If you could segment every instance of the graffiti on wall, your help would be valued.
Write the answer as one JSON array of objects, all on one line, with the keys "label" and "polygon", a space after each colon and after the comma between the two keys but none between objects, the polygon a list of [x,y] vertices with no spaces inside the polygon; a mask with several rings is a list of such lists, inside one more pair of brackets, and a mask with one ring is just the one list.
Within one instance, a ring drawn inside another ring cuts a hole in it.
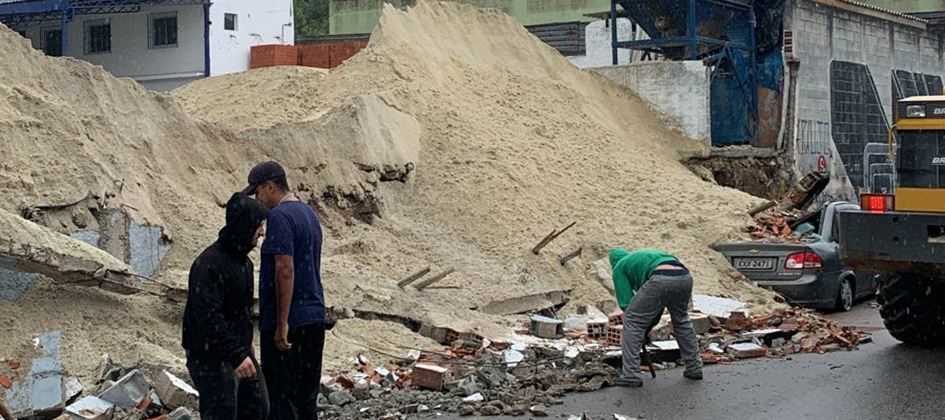
[{"label": "graffiti on wall", "polygon": [[831,146],[832,142],[830,126],[830,122],[826,121],[802,119],[798,120],[797,137],[797,150],[799,167],[803,172],[816,171],[823,173],[828,173],[833,156]]}]

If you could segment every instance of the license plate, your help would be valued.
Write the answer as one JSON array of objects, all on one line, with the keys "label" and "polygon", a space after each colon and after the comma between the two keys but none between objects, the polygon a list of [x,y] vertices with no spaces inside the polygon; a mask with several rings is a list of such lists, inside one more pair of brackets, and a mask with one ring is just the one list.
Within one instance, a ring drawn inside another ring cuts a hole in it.
[{"label": "license plate", "polygon": [[734,265],[736,269],[740,270],[763,271],[773,271],[775,267],[777,260],[776,258],[736,258],[734,261]]}]

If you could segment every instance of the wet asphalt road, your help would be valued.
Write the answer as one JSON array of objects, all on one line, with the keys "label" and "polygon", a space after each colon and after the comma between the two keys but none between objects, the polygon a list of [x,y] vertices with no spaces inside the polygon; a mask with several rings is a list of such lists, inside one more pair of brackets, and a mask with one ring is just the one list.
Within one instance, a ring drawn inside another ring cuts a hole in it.
[{"label": "wet asphalt road", "polygon": [[645,387],[638,389],[608,388],[595,393],[569,395],[564,399],[565,405],[548,408],[551,418],[566,418],[570,415],[585,413],[593,419],[613,419],[613,414],[657,420],[668,419],[908,419],[945,419],[945,351],[914,348],[900,344],[884,330],[876,308],[864,302],[848,313],[827,315],[845,325],[855,325],[873,333],[874,343],[862,345],[858,351],[845,351],[820,355],[796,355],[789,360],[762,359],[727,365],[706,366],[704,382],[693,382],[683,378],[681,369],[661,371],[655,380],[646,378]]}]

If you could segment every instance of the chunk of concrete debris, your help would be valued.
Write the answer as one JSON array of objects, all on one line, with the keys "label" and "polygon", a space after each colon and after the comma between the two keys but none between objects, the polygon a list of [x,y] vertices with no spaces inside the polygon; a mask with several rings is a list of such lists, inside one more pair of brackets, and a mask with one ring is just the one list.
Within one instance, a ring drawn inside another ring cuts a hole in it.
[{"label": "chunk of concrete debris", "polygon": [[747,304],[735,300],[710,296],[704,295],[693,295],[693,308],[699,312],[720,318],[728,318],[731,312],[741,310],[747,307]]},{"label": "chunk of concrete debris", "polygon": [[543,405],[538,405],[530,406],[529,411],[533,416],[538,417],[547,417],[548,415],[547,408]]},{"label": "chunk of concrete debris", "polygon": [[535,315],[530,318],[530,333],[535,336],[548,339],[554,339],[560,337],[563,333],[563,321],[539,315]]},{"label": "chunk of concrete debris", "polygon": [[459,381],[457,385],[457,389],[465,396],[470,396],[479,393],[482,389],[475,376],[469,376]]},{"label": "chunk of concrete debris", "polygon": [[199,396],[199,392],[181,379],[175,376],[166,370],[164,370],[155,378],[154,385],[155,391],[165,407],[172,410],[181,407],[197,407],[197,403]]},{"label": "chunk of concrete debris", "polygon": [[80,395],[84,391],[84,387],[81,383],[77,377],[66,377],[63,383],[66,401],[71,401]]},{"label": "chunk of concrete debris", "polygon": [[65,408],[65,410],[72,420],[110,420],[113,416],[115,405],[109,402],[93,396],[87,396]]},{"label": "chunk of concrete debris", "polygon": [[145,377],[139,370],[135,369],[124,376],[100,394],[99,398],[112,403],[121,408],[128,409],[137,407],[147,396],[150,390],[150,387]]},{"label": "chunk of concrete debris", "polygon": [[463,397],[463,402],[480,402],[484,401],[484,396],[479,392],[475,393],[464,398]]},{"label": "chunk of concrete debris", "polygon": [[447,369],[440,366],[429,364],[418,364],[414,367],[412,380],[414,384],[419,387],[436,391],[441,391],[444,387],[446,380]]},{"label": "chunk of concrete debris", "polygon": [[331,404],[342,407],[350,403],[355,402],[355,399],[350,392],[343,391],[336,391],[329,394],[328,398]]},{"label": "chunk of concrete debris", "polygon": [[732,353],[736,358],[741,359],[764,357],[767,353],[767,349],[755,343],[737,343],[728,346],[728,351]]},{"label": "chunk of concrete debris", "polygon": [[198,416],[192,411],[186,407],[179,407],[167,415],[167,420],[200,420]]},{"label": "chunk of concrete debris", "polygon": [[582,415],[570,415],[567,420],[591,420],[589,416],[585,413],[580,414]]},{"label": "chunk of concrete debris", "polygon": [[689,316],[696,334],[699,335],[705,334],[711,329],[712,325],[709,315],[704,314],[700,313],[689,313]]},{"label": "chunk of concrete debris", "polygon": [[522,352],[513,349],[509,349],[503,352],[503,357],[505,362],[508,367],[515,367],[524,360],[525,356]]}]

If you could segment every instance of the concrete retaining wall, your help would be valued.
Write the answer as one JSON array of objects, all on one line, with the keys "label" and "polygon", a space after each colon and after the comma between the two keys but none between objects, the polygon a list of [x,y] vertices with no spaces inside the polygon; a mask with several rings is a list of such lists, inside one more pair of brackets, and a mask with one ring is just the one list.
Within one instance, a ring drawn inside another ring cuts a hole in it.
[{"label": "concrete retaining wall", "polygon": [[700,61],[647,61],[628,65],[593,68],[589,70],[631,90],[647,102],[655,109],[664,114],[668,123],[678,128],[688,137],[711,146],[710,100],[709,88],[710,84],[708,72]]},{"label": "concrete retaining wall", "polygon": [[941,76],[945,71],[941,36],[927,31],[922,23],[896,16],[862,12],[854,8],[844,9],[829,7],[812,0],[794,0],[787,2],[785,14],[785,30],[793,34],[795,55],[799,62],[795,128],[792,143],[798,172],[803,173],[816,170],[830,170],[832,181],[823,199],[850,199],[856,196],[856,187],[862,183],[862,151],[868,141],[884,140],[884,131],[892,122],[892,71],[899,70]]}]

